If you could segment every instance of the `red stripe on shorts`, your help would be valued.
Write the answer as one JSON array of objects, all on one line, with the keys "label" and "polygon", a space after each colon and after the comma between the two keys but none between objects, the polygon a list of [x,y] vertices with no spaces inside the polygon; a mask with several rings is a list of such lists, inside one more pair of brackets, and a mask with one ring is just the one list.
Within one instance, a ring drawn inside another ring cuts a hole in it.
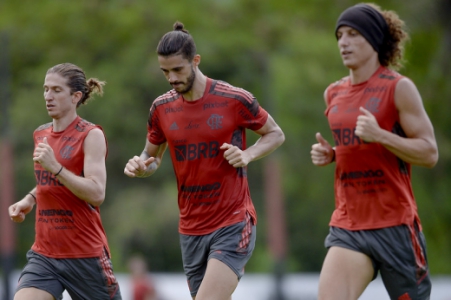
[{"label": "red stripe on shorts", "polygon": [[246,215],[245,219],[246,223],[241,233],[241,239],[239,245],[238,252],[241,252],[246,251],[250,242],[250,237],[252,230],[251,218],[249,214],[247,212]]},{"label": "red stripe on shorts", "polygon": [[412,244],[414,251],[415,258],[417,267],[417,272],[416,276],[419,283],[424,277],[427,273],[427,268],[425,256],[419,240],[418,230],[416,229],[415,225],[410,225],[409,227],[411,236]]},{"label": "red stripe on shorts", "polygon": [[110,298],[113,298],[117,291],[118,287],[117,281],[114,275],[109,257],[106,252],[105,250],[102,257],[100,257],[100,261],[104,275],[107,280],[107,285],[108,291]]}]

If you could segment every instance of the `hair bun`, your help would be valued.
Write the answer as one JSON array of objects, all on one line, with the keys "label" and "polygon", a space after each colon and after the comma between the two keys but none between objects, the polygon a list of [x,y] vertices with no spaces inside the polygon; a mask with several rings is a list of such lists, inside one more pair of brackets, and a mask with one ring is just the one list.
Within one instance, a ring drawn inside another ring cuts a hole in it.
[{"label": "hair bun", "polygon": [[183,31],[184,27],[184,24],[180,22],[177,21],[174,25],[173,27],[175,31],[176,30]]},{"label": "hair bun", "polygon": [[184,29],[184,24],[178,21],[177,20],[173,27],[174,29],[174,31],[181,31],[185,33],[189,34],[188,30]]}]

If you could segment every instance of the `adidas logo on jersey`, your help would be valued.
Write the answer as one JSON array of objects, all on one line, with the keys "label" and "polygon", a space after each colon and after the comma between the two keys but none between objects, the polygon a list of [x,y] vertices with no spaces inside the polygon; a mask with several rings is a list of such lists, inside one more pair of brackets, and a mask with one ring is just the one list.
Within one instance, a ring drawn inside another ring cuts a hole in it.
[{"label": "adidas logo on jersey", "polygon": [[174,123],[172,123],[169,129],[170,130],[178,130],[179,128],[177,124],[176,123],[175,121]]}]

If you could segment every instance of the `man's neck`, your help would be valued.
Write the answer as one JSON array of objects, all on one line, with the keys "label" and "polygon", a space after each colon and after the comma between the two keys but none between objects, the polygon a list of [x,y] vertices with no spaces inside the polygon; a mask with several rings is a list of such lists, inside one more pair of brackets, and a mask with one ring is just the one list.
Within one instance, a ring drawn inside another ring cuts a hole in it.
[{"label": "man's neck", "polygon": [[378,60],[374,61],[370,61],[366,64],[358,68],[354,69],[350,69],[350,75],[351,83],[354,85],[367,81],[377,70],[380,66],[380,64]]},{"label": "man's neck", "polygon": [[77,117],[77,113],[75,112],[70,114],[69,114],[61,118],[55,119],[53,119],[53,132],[60,132],[65,130]]},{"label": "man's neck", "polygon": [[196,78],[193,84],[193,86],[189,92],[183,94],[183,98],[187,101],[195,101],[203,97],[205,91],[207,80],[207,76],[203,75],[199,70],[196,75]]}]

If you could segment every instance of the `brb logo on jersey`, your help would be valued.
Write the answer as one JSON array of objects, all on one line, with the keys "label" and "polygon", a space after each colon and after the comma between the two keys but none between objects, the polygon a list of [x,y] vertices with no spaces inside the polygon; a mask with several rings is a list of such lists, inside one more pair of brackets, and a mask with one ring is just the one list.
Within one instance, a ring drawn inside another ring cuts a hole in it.
[{"label": "brb logo on jersey", "polygon": [[212,158],[216,157],[219,153],[220,147],[219,142],[215,141],[212,141],[208,143],[203,142],[196,144],[188,144],[175,146],[175,155],[177,161],[189,161],[202,158]]},{"label": "brb logo on jersey", "polygon": [[340,146],[342,145],[347,146],[351,145],[349,146],[359,145],[365,142],[358,137],[355,133],[355,128],[341,128],[337,129],[332,129],[334,141],[336,146]]},{"label": "brb logo on jersey", "polygon": [[36,183],[39,185],[44,186],[63,186],[63,184],[50,172],[46,170],[35,170]]}]

